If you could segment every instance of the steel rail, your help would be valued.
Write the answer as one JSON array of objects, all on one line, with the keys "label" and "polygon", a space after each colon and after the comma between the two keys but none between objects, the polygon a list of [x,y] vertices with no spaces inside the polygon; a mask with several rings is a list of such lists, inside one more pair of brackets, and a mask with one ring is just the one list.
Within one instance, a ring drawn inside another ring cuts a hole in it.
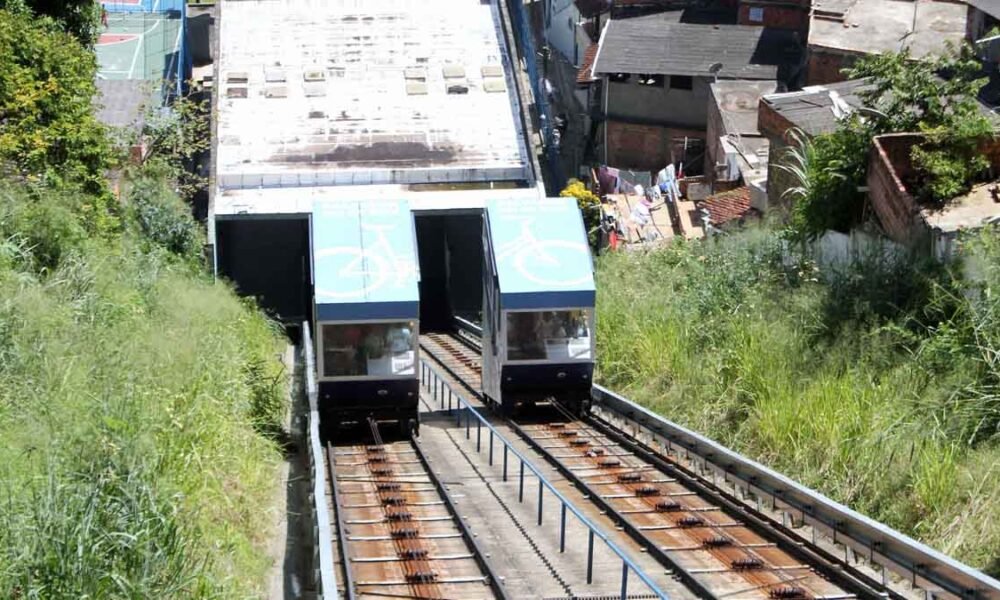
[{"label": "steel rail", "polygon": [[448,400],[454,402],[454,412],[458,426],[466,428],[466,439],[471,439],[472,422],[475,421],[477,453],[482,451],[482,432],[485,427],[489,437],[489,465],[494,466],[494,449],[496,440],[503,446],[503,481],[508,481],[510,455],[519,461],[519,502],[524,500],[526,470],[537,479],[538,525],[543,521],[543,491],[547,490],[560,502],[560,551],[565,550],[566,513],[571,513],[589,530],[588,543],[588,583],[592,583],[593,571],[593,552],[595,539],[600,539],[622,562],[622,575],[621,600],[628,598],[628,576],[633,572],[659,599],[669,600],[669,596],[655,584],[643,570],[637,565],[595,524],[589,519],[568,499],[562,495],[534,463],[514,447],[512,443],[495,428],[426,358],[421,358],[421,382],[443,409],[445,396],[444,391],[448,391]]},{"label": "steel rail", "polygon": [[[741,480],[748,491],[771,498],[773,506],[788,509],[804,523],[832,538],[834,542],[853,549],[869,561],[909,579],[912,586],[923,588],[929,596],[943,594],[968,600],[1000,600],[1000,582],[989,576],[845,506],[803,485],[704,436],[671,421],[596,383],[592,390],[593,408],[604,409],[645,430],[669,450],[675,445],[700,458],[703,469],[713,469],[724,477]],[[469,334],[482,336],[482,328],[464,319],[455,318],[456,328]]]},{"label": "steel rail", "polygon": [[[606,436],[625,451],[627,456],[634,456],[667,473],[672,473],[697,495],[709,500],[721,511],[737,521],[745,528],[773,541],[774,545],[789,555],[814,566],[821,575],[861,600],[875,600],[881,598],[902,599],[898,594],[879,592],[885,587],[825,553],[801,547],[801,540],[760,513],[721,492],[716,493],[694,473],[675,465],[668,465],[653,452],[644,452],[628,439],[626,435],[608,425],[587,422],[587,426]],[[586,493],[591,501],[612,517],[624,531],[645,548],[648,553],[674,572],[675,576],[698,597],[709,600],[718,598],[696,575],[700,574],[686,569],[669,554],[668,550],[657,545],[626,514],[615,507],[611,497],[606,497],[591,484],[579,477],[546,447],[514,421],[509,421],[508,425],[537,452],[548,460],[569,480]],[[433,352],[426,353],[439,362],[444,370],[472,393],[473,397],[481,397],[481,393]],[[470,336],[455,336],[460,343],[466,344]],[[780,587],[780,581],[773,585]]]},{"label": "steel rail", "polygon": [[326,497],[326,471],[323,467],[325,453],[320,440],[318,402],[318,389],[316,379],[314,349],[311,338],[309,323],[303,322],[302,339],[305,376],[305,392],[308,398],[308,412],[307,417],[308,435],[307,452],[311,482],[311,510],[313,517],[312,531],[314,544],[313,561],[317,597],[323,600],[339,600],[332,550],[333,539]]},{"label": "steel rail", "polygon": [[501,584],[501,580],[488,560],[485,553],[470,530],[466,521],[462,519],[454,500],[429,464],[422,447],[417,441],[413,439],[412,444],[420,461],[427,473],[433,485],[444,502],[447,509],[451,515],[462,536],[474,553],[474,558],[489,580],[489,584],[499,600],[511,600],[510,596]]},{"label": "steel rail", "polygon": [[880,565],[909,579],[911,584],[935,595],[943,593],[968,600],[1000,600],[1000,582],[925,545],[792,480],[787,477],[737,453],[708,438],[668,420],[601,386],[595,385],[592,394],[594,408],[607,410],[644,429],[656,440],[669,450],[676,446],[700,458],[703,470],[712,469],[728,479],[739,479],[750,492],[770,498],[773,506],[785,509],[842,545],[849,546],[872,563]]}]

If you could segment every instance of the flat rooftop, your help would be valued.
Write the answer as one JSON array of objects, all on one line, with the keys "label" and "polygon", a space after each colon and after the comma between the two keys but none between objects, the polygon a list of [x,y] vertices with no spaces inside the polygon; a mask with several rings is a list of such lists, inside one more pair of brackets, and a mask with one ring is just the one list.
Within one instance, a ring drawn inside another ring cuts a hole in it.
[{"label": "flat rooftop", "polygon": [[909,49],[914,58],[921,58],[944,51],[947,41],[960,45],[965,36],[968,7],[962,3],[926,0],[815,0],[810,27],[809,45],[855,53],[869,53],[892,52]]},{"label": "flat rooftop", "polygon": [[759,135],[758,124],[758,108],[762,96],[775,93],[778,84],[774,81],[766,81],[725,80],[712,83],[711,88],[713,99],[722,117],[725,133],[744,135]]},{"label": "flat rooftop", "polygon": [[943,209],[922,209],[921,214],[928,225],[943,232],[954,232],[962,230],[980,228],[990,223],[1000,222],[1000,191],[1000,182],[991,182],[977,185],[967,194],[949,201]]},{"label": "flat rooftop", "polygon": [[218,107],[217,186],[220,190],[265,187],[516,180],[530,179],[524,134],[517,116],[510,70],[495,5],[478,1],[418,2],[410,0],[363,2],[356,0],[223,0],[220,5]]},{"label": "flat rooftop", "polygon": [[[256,215],[279,216],[300,216],[310,214],[314,207],[325,202],[350,200],[363,202],[405,199],[413,212],[431,212],[444,209],[452,211],[481,211],[489,200],[500,198],[507,200],[539,201],[545,198],[544,188],[537,187],[466,189],[450,189],[446,186],[430,186],[438,189],[416,190],[414,186],[394,184],[379,185],[228,189],[219,191],[215,194],[213,215],[215,219],[250,218]],[[214,228],[209,228],[210,235],[214,234]]]}]

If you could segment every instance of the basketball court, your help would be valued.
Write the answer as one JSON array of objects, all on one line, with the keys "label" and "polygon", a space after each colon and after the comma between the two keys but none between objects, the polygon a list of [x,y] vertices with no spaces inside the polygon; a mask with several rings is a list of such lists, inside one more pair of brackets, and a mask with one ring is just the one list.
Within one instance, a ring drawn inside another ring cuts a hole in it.
[{"label": "basketball court", "polygon": [[179,67],[183,37],[182,9],[161,5],[161,0],[136,0],[131,2],[116,1],[102,4],[106,10],[107,26],[103,26],[95,48],[99,65],[98,78],[105,79],[171,80],[176,78]]}]

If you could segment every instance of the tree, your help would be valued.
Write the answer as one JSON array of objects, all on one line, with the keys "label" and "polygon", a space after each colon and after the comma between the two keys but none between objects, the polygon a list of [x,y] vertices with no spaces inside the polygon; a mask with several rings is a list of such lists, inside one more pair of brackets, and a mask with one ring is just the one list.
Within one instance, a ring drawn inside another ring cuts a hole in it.
[{"label": "tree", "polygon": [[958,49],[950,48],[945,55],[933,59],[913,60],[908,51],[874,56],[861,61],[848,73],[851,78],[867,78],[872,84],[871,89],[861,93],[862,101],[875,111],[866,114],[872,130],[877,134],[892,132],[919,132],[925,134],[927,140],[914,148],[911,155],[916,174],[908,184],[914,194],[924,202],[942,203],[968,191],[974,181],[990,164],[979,151],[982,141],[994,133],[994,125],[982,112],[976,97],[988,79],[981,78],[981,65],[968,45]]},{"label": "tree", "polygon": [[49,17],[56,21],[62,29],[74,37],[83,45],[88,48],[92,47],[97,37],[101,8],[99,3],[95,0],[0,0],[0,8],[12,12],[29,12],[40,17]]},{"label": "tree", "polygon": [[95,92],[96,57],[60,28],[50,19],[36,19],[23,12],[0,11],[0,115],[3,125],[0,129],[0,163],[6,163],[20,177],[29,181],[79,189],[94,198],[106,200],[108,195],[106,173],[112,164],[113,153],[105,127],[98,122],[92,109]]},{"label": "tree", "polygon": [[976,97],[985,80],[979,79],[980,66],[968,46],[957,50],[952,48],[940,58],[914,60],[907,51],[865,57],[846,74],[853,79],[866,79],[869,85],[859,93],[865,109],[854,113],[840,122],[836,131],[807,140],[804,136],[795,136],[787,165],[780,167],[790,172],[800,183],[787,192],[795,199],[790,230],[794,237],[812,237],[830,229],[846,231],[865,218],[865,195],[857,190],[865,184],[867,165],[873,136],[896,132],[917,132],[925,134],[925,141],[914,147],[911,154],[915,175],[906,183],[911,192],[923,202],[942,203],[967,191],[989,163],[979,152],[981,142],[993,133],[993,124],[980,110]]}]

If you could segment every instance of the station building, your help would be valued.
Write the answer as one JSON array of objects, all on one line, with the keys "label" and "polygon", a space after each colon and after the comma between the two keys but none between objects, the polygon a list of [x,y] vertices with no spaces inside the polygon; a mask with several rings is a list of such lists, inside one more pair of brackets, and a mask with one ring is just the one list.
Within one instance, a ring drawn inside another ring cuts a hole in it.
[{"label": "station building", "polygon": [[[328,234],[316,231],[317,215],[335,213],[341,203],[405,205],[412,215],[421,324],[425,329],[445,326],[455,313],[477,319],[482,293],[482,212],[488,201],[543,200],[545,195],[531,150],[524,103],[512,65],[514,37],[503,6],[496,1],[460,0],[444,3],[392,0],[375,3],[347,0],[222,0],[219,6],[217,88],[213,137],[215,149],[208,223],[209,242],[216,271],[282,321],[293,324],[314,318],[316,289],[316,240]],[[361,211],[357,227],[377,255],[365,269],[392,263],[392,257],[379,249],[378,224],[368,222],[371,211]]]}]

